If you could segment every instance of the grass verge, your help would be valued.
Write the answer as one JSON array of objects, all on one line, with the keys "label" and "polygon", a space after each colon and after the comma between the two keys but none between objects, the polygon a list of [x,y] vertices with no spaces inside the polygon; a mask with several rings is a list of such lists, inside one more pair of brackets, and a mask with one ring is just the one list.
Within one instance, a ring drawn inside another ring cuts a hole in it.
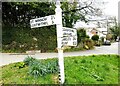
[{"label": "grass verge", "polygon": [[[120,56],[116,55],[93,55],[89,56],[84,56],[70,57],[66,57],[64,61],[65,61],[65,84],[118,84],[118,58],[120,58]],[[47,75],[41,77],[35,78],[28,73],[28,66],[22,67],[24,68],[19,68],[15,66],[17,64],[15,63],[1,67],[2,71],[2,80],[0,82],[4,83],[5,84],[57,84],[59,83],[58,78],[58,73],[51,74],[47,74]],[[46,59],[48,60],[43,60],[41,61],[49,62],[51,60],[57,60],[55,59]]]}]

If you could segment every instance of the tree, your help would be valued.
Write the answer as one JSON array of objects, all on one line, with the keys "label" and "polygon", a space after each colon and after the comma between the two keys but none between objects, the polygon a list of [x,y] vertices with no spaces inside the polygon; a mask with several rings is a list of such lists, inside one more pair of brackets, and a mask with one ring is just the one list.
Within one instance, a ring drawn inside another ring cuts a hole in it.
[{"label": "tree", "polygon": [[99,37],[98,35],[93,35],[91,39],[94,41],[98,41]]},{"label": "tree", "polygon": [[87,39],[86,30],[84,29],[81,29],[77,30],[78,43],[78,44],[84,40],[85,40],[86,37]]},{"label": "tree", "polygon": [[79,2],[74,2],[71,4],[68,2],[62,2],[62,6],[61,7],[63,11],[62,13],[63,13],[62,17],[63,15],[63,26],[72,28],[74,24],[75,24],[78,19],[80,19],[80,14],[77,12],[72,11],[77,9],[77,3]]},{"label": "tree", "polygon": [[113,34],[113,38],[116,40],[119,35],[120,37],[120,25],[117,24],[116,18],[114,18],[114,21],[115,25],[114,26],[110,28],[110,32]]},{"label": "tree", "polygon": [[[12,42],[15,42],[18,46],[14,46],[15,49],[15,47],[20,49],[21,47],[20,46],[24,46],[23,49],[23,50],[25,49],[26,50],[35,49],[36,46],[38,46],[38,49],[45,50],[43,49],[47,50],[46,46],[47,47],[49,47],[50,50],[50,47],[46,45],[51,43],[52,42],[53,44],[51,49],[56,48],[56,33],[55,26],[51,26],[38,28],[31,29],[30,26],[30,19],[38,18],[41,17],[50,15],[55,14],[55,10],[54,12],[55,7],[53,3],[45,2],[40,3],[34,2],[4,2],[2,3],[3,7],[2,6],[3,10],[2,15],[3,19],[2,26],[3,31],[2,35],[3,39],[2,44],[3,42],[3,48],[4,50],[4,45],[6,46],[7,44],[7,48],[5,49],[11,48],[9,49],[14,49],[12,48],[14,47],[9,45],[13,44],[11,45],[15,44]],[[35,43],[33,39],[34,38],[38,39],[39,40]],[[40,46],[44,44],[45,46]],[[49,38],[50,37],[52,38]],[[53,42],[54,40],[54,43]]]},{"label": "tree", "polygon": [[65,1],[67,2],[62,2],[62,7],[61,5],[63,12],[63,26],[68,27],[73,27],[74,24],[79,20],[87,22],[89,21],[89,17],[94,16],[101,16],[102,14],[102,12],[100,6],[101,6],[106,3],[102,2],[104,1],[98,2],[95,0],[96,1],[91,0],[83,1],[79,1],[73,0],[73,2],[69,2]]},{"label": "tree", "polygon": [[[10,46],[9,50],[10,49],[15,48],[13,49],[20,48],[23,46],[23,51],[24,49],[26,50],[35,49],[37,45],[38,47],[36,48],[45,51],[52,49],[53,51],[56,47],[56,32],[55,25],[51,26],[37,28],[31,29],[30,26],[30,19],[32,19],[46,16],[55,14],[55,3],[47,2],[3,2],[2,5],[2,26],[2,31],[3,31],[2,35],[3,39],[2,40],[3,44],[3,48],[4,50],[4,46]],[[73,26],[76,22],[76,21],[80,19],[80,20],[87,21],[85,16],[87,16],[84,14],[89,14],[90,12],[88,12],[88,11],[93,9],[92,4],[90,3],[88,4],[87,2],[81,5],[80,4],[80,3],[75,1],[71,3],[67,2],[61,2],[61,5],[63,12],[62,11],[63,17],[63,26],[69,27],[73,27]],[[33,37],[37,39],[37,41],[34,41]],[[87,13],[82,12],[84,9],[84,12],[86,9]],[[14,45],[14,47],[9,45]],[[93,13],[92,11],[91,12],[92,13]],[[7,47],[6,49],[8,49]]]}]

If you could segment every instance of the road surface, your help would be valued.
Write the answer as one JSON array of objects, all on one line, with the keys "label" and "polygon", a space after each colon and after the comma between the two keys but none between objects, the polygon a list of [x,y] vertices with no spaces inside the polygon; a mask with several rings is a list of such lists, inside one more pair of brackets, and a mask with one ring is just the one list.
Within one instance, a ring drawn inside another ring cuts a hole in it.
[{"label": "road surface", "polygon": [[[56,58],[55,57],[57,58],[58,54],[56,53],[40,53],[33,55],[28,55],[24,54],[26,55],[19,54],[15,54],[1,53],[0,56],[1,56],[0,59],[1,63],[0,61],[0,66],[6,65],[11,63],[23,61],[27,56],[31,56],[36,58],[39,59]],[[93,50],[80,51],[74,52],[68,52],[64,53],[64,57],[69,56],[82,56],[86,55],[86,56],[91,55],[95,54],[93,55],[104,54],[118,54],[118,42],[114,42],[116,43],[112,43],[111,46],[105,46],[95,47],[95,49]]]}]

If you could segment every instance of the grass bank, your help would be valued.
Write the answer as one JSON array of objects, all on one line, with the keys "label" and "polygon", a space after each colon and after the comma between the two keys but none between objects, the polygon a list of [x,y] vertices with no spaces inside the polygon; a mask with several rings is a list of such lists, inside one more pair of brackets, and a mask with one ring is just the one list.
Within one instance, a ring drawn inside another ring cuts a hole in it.
[{"label": "grass bank", "polygon": [[[89,56],[84,56],[70,57],[66,57],[64,61],[65,61],[65,84],[118,84],[118,60],[120,57],[120,56],[116,55],[93,55]],[[2,71],[2,80],[0,82],[6,84],[57,84],[59,83],[58,78],[58,74],[57,72],[53,74],[46,74],[45,76],[41,76],[36,78],[31,75],[27,72],[29,72],[28,66],[23,66],[25,67],[20,68],[16,66],[14,66],[18,63],[15,63],[1,67]],[[52,60],[53,61],[57,59],[48,59],[46,60],[41,60],[44,62],[48,62]]]}]

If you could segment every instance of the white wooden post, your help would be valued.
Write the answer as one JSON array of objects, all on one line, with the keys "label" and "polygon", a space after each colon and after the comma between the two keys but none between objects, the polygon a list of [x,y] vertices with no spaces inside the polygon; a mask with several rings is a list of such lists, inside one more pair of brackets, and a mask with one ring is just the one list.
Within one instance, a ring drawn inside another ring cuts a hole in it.
[{"label": "white wooden post", "polygon": [[61,37],[63,37],[62,30],[62,9],[60,7],[60,1],[58,0],[56,2],[56,10],[55,8],[56,15],[55,13],[56,17],[56,25],[57,37],[57,41],[58,55],[58,60],[60,61],[58,61],[60,72],[60,83],[63,84],[64,82],[64,77],[65,79],[64,74],[64,60],[63,56],[62,43]]}]

